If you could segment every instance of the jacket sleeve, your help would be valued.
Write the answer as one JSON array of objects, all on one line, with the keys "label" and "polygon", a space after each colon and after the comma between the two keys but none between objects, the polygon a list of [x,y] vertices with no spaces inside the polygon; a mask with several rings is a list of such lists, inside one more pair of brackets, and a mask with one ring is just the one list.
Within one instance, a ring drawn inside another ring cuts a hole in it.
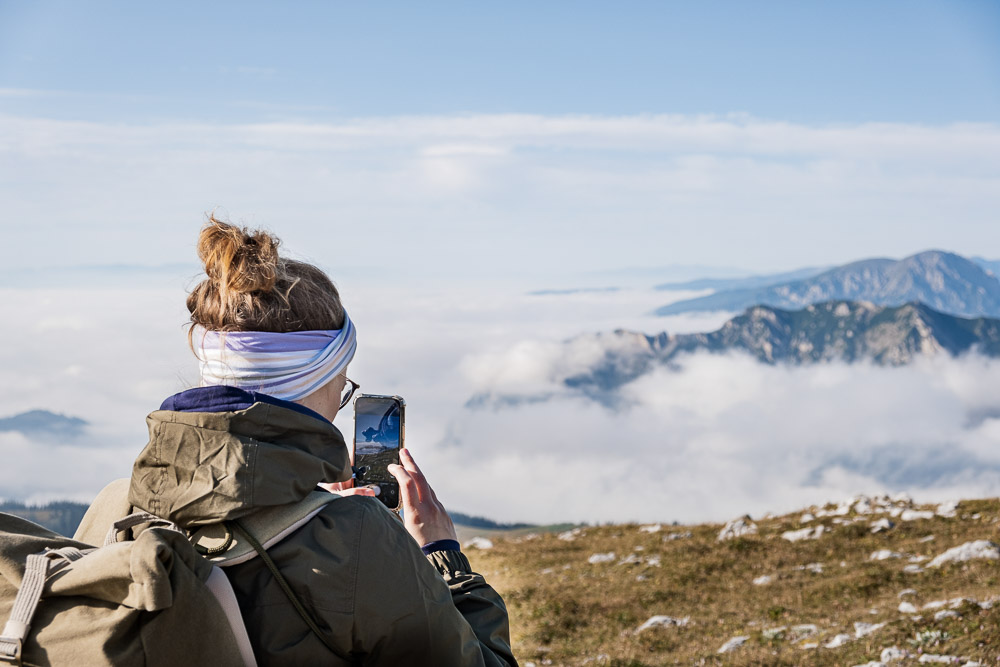
[{"label": "jacket sleeve", "polygon": [[455,551],[436,552],[425,557],[397,519],[376,502],[367,504],[361,535],[354,606],[354,653],[365,666],[414,665],[469,667],[517,667],[510,646],[508,615],[502,598],[480,575],[473,573],[465,556]]},{"label": "jacket sleeve", "polygon": [[493,653],[495,661],[486,661],[486,665],[516,665],[510,646],[508,611],[502,598],[486,581],[482,575],[474,573],[466,556],[459,551],[435,551],[426,557],[443,578],[450,591],[452,602],[466,622],[470,625],[485,653],[489,651]]}]

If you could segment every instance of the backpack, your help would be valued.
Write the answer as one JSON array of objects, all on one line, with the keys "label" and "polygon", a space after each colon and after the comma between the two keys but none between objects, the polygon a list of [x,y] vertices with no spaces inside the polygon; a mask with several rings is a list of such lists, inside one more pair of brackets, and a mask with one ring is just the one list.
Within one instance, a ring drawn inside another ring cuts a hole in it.
[{"label": "backpack", "polygon": [[[97,547],[59,535],[20,517],[0,513],[0,619],[10,618],[0,632],[0,665],[36,666],[65,665],[142,665],[151,667],[204,664],[219,667],[257,665],[232,587],[221,568],[261,556],[309,628],[329,644],[269,558],[265,550],[291,534],[339,496],[316,491],[298,503],[264,510],[238,520],[203,527],[189,536],[169,522],[140,511],[112,523],[103,546]],[[134,539],[121,539],[131,530],[137,533]]]}]

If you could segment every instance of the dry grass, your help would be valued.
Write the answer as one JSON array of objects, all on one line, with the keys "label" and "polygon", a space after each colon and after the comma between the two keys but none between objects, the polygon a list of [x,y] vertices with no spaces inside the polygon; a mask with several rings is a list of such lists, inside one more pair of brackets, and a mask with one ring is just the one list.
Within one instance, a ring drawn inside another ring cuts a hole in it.
[{"label": "dry grass", "polygon": [[[1000,596],[1000,561],[975,561],[905,574],[906,558],[870,562],[872,552],[881,549],[933,557],[949,548],[974,540],[998,538],[1000,499],[963,501],[956,517],[899,522],[887,533],[871,534],[867,525],[876,517],[858,517],[856,524],[836,525],[828,518],[818,520],[831,530],[819,539],[792,543],[780,538],[782,532],[800,528],[798,514],[757,521],[758,535],[718,542],[719,524],[665,528],[650,534],[635,524],[587,527],[572,541],[559,540],[555,533],[490,537],[496,546],[488,550],[470,550],[471,563],[503,594],[510,611],[515,652],[522,664],[640,666],[665,665],[859,665],[878,658],[883,648],[896,645],[909,651],[962,656],[996,666],[1000,652],[1000,604],[987,610],[968,602],[956,609],[960,617],[933,621],[934,611],[919,611],[919,621],[898,611],[901,590],[916,589],[916,595],[905,597],[919,608],[930,601],[963,597],[981,601]],[[800,642],[787,635],[766,639],[765,629],[815,623],[819,633]],[[687,627],[660,627],[637,633],[636,628],[653,615],[691,618]],[[716,652],[728,639],[740,635],[750,637],[744,646],[722,656]],[[854,622],[887,624],[872,634],[855,640]],[[618,563],[633,552],[644,559],[659,556],[661,565]],[[838,648],[823,648],[836,634],[850,634],[853,640]],[[615,552],[615,562],[589,564],[591,554]],[[774,577],[771,585],[753,585],[751,580],[764,574]],[[821,575],[799,568],[811,563],[822,563]],[[670,540],[667,535],[689,531],[691,538]],[[928,631],[943,633],[936,639],[916,637]],[[807,642],[818,642],[819,648],[802,648]],[[898,664],[917,664],[915,657]],[[931,534],[934,541],[920,542]]]}]

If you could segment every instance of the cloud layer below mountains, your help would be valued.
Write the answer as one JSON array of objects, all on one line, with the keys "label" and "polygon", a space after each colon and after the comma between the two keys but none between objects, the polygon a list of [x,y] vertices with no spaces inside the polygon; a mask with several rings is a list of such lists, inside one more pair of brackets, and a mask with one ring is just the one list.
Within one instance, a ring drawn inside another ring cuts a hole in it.
[{"label": "cloud layer below mountains", "polygon": [[[360,334],[360,350],[349,374],[372,393],[399,393],[408,399],[408,441],[448,507],[501,520],[552,521],[671,521],[722,520],[747,512],[786,511],[860,492],[907,490],[921,500],[996,495],[1000,490],[1000,364],[975,357],[927,360],[906,369],[837,364],[798,368],[762,366],[745,357],[700,355],[683,359],[681,371],[658,369],[621,389],[629,406],[614,412],[552,383],[557,368],[586,362],[590,350],[567,354],[562,341],[577,334],[625,327],[647,332],[711,330],[724,320],[722,313],[689,318],[652,318],[642,314],[665,301],[664,294],[636,290],[602,293],[532,296],[511,292],[455,289],[416,295],[400,289],[342,287]],[[184,340],[183,293],[179,290],[3,290],[4,303],[18,316],[0,322],[0,417],[40,407],[91,421],[87,435],[69,443],[30,439],[18,433],[0,433],[0,496],[38,501],[62,498],[89,499],[107,480],[128,475],[132,460],[145,441],[144,416],[166,396],[196,383],[195,365]],[[548,401],[498,409],[467,409],[464,403],[475,393],[488,390],[552,394]],[[340,415],[336,423],[349,434],[351,415]]]}]

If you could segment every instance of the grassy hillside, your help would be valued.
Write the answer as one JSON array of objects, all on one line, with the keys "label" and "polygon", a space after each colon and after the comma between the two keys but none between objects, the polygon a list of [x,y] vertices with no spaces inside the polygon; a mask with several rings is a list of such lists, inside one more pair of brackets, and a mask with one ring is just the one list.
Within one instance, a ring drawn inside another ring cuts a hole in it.
[{"label": "grassy hillside", "polygon": [[[799,513],[756,521],[757,533],[719,541],[720,525],[659,526],[620,525],[578,528],[574,533],[491,534],[492,549],[468,549],[474,568],[484,573],[504,596],[510,610],[515,651],[522,665],[600,665],[638,667],[646,665],[860,665],[879,660],[884,649],[894,647],[910,655],[893,665],[917,664],[921,655],[949,656],[994,665],[1000,656],[1000,601],[1000,560],[977,559],[930,568],[930,561],[950,548],[978,540],[999,541],[1000,499],[960,502],[954,517],[920,518],[910,503],[881,499],[811,509],[812,518]],[[638,630],[648,619],[659,614],[681,620],[681,624]],[[781,534],[806,528],[813,537],[822,525],[819,538],[790,542]],[[734,637],[746,637],[745,644],[723,654],[718,650]],[[881,518],[894,522],[894,527],[873,534],[873,527]]]}]

